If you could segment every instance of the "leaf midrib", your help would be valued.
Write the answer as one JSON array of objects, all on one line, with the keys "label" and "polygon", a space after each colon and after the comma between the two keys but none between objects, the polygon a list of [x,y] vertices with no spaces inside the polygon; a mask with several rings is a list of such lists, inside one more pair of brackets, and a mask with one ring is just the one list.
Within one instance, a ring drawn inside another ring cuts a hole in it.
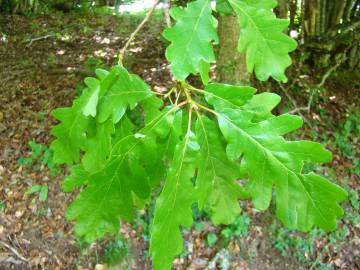
[{"label": "leaf midrib", "polygon": [[[99,202],[99,207],[95,208],[97,212],[101,207],[107,197],[110,190],[114,183],[114,179],[118,176],[118,172],[125,158],[140,142],[140,140],[139,140],[128,150],[122,155],[118,155],[118,157],[107,166],[96,172],[90,175],[90,177],[101,171],[106,170],[113,162],[117,162],[120,158],[120,160],[119,164],[116,167],[115,171],[113,175],[110,179],[108,185],[108,187],[100,203]],[[153,125],[147,132],[149,132],[159,124],[166,116],[174,111],[178,107],[173,108],[163,115],[162,115],[157,119],[153,119],[149,124],[153,122],[155,122]],[[116,145],[118,145],[122,141],[127,138],[134,136],[132,135],[128,135],[123,138],[119,141],[118,141]],[[111,153],[110,156],[116,156]],[[89,185],[91,185],[90,182]]]},{"label": "leaf midrib", "polygon": [[252,136],[242,129],[235,124],[229,119],[228,119],[226,115],[222,114],[221,115],[223,119],[224,119],[233,126],[240,131],[240,133],[249,139],[252,143],[256,145],[261,149],[263,150],[263,152],[272,157],[277,163],[281,167],[288,173],[286,174],[293,174],[295,178],[297,178],[303,188],[303,189],[308,197],[314,208],[320,213],[323,220],[326,224],[326,219],[324,215],[315,202],[303,183],[303,181],[301,178],[298,173],[292,171],[281,162],[277,157],[272,154],[272,151],[267,149],[261,144],[252,137]]},{"label": "leaf midrib", "polygon": [[250,15],[237,3],[236,4],[233,0],[229,0],[234,6],[238,8],[240,12],[241,12],[246,16],[257,32],[260,37],[266,45],[266,46],[273,55],[279,55],[275,53],[274,53],[272,48],[270,47],[268,43],[268,39],[265,39],[265,38],[262,32]]},{"label": "leaf midrib", "polygon": [[193,29],[192,35],[187,44],[186,48],[186,52],[190,51],[189,50],[189,47],[192,42],[192,41],[194,37],[197,32],[199,25],[200,22],[203,14],[204,13],[209,1],[210,0],[206,0],[204,3],[204,4],[198,17],[197,18],[196,23]]}]

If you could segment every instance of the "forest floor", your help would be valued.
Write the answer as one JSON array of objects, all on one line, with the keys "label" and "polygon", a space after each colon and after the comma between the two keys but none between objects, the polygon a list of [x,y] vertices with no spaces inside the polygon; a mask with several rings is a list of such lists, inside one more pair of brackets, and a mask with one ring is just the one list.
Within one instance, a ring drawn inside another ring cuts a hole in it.
[{"label": "forest floor", "polygon": [[[114,264],[113,269],[152,269],[147,251],[151,208],[137,215],[135,225],[123,224],[120,237],[110,237],[89,246],[74,237],[73,225],[64,218],[65,210],[76,194],[66,194],[61,191],[61,181],[67,172],[66,168],[57,168],[51,161],[51,152],[48,147],[52,139],[50,129],[55,122],[51,115],[52,109],[70,105],[74,96],[81,90],[83,77],[94,74],[94,68],[115,65],[117,53],[139,21],[139,17],[127,15],[119,17],[103,15],[66,14],[28,18],[17,16],[0,16],[0,269],[95,269],[106,269],[105,265]],[[301,133],[295,136],[315,138],[326,145],[334,154],[334,161],[324,167],[313,167],[349,190],[349,201],[344,202],[345,216],[339,223],[339,230],[329,233],[316,229],[306,234],[283,229],[273,216],[274,209],[264,213],[254,211],[250,202],[241,202],[243,212],[231,226],[214,227],[203,213],[196,213],[196,222],[192,229],[184,232],[187,250],[175,261],[175,269],[297,269],[360,269],[360,233],[359,198],[360,148],[359,77],[338,73],[328,79],[324,86],[315,97],[312,112],[306,113],[307,123]],[[125,64],[133,73],[137,73],[155,89],[160,91],[169,87],[171,80],[168,65],[164,57],[165,42],[159,34],[164,26],[158,16],[143,29],[132,45]],[[287,93],[292,95],[298,104],[306,104],[307,91],[295,87]],[[282,107],[286,109],[291,103],[285,101]],[[270,85],[259,85],[265,89]]]}]

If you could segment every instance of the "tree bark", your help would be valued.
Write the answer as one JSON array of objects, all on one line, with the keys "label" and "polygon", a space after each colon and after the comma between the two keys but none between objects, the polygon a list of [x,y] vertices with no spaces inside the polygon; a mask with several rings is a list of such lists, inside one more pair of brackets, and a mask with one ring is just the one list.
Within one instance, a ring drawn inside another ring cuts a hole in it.
[{"label": "tree bark", "polygon": [[250,80],[250,75],[247,71],[245,57],[244,53],[240,54],[237,49],[240,33],[240,29],[238,21],[236,16],[231,15],[229,16],[220,16],[218,20],[219,47],[218,52],[217,66],[216,70],[218,81],[225,83],[231,84],[242,85],[248,85]]},{"label": "tree bark", "polygon": [[352,0],[347,0],[346,3],[343,14],[343,18],[342,18],[344,22],[346,22],[350,20],[351,16],[351,11],[356,1]]},{"label": "tree bark", "polygon": [[311,36],[313,36],[317,34],[317,23],[319,15],[319,11],[318,0],[305,0],[307,1],[303,1],[302,14],[303,14],[302,18],[303,22],[303,29],[304,37]]},{"label": "tree bark", "polygon": [[359,14],[358,7],[360,4],[360,0],[356,0],[356,1],[352,9],[351,14],[351,18],[353,18],[357,16]]},{"label": "tree bark", "polygon": [[276,14],[278,18],[287,19],[288,17],[288,9],[289,11],[288,4],[289,0],[278,0],[278,7],[276,9]]},{"label": "tree bark", "polygon": [[296,0],[291,0],[289,8],[290,12],[290,23],[289,28],[290,30],[294,30],[296,29],[295,22],[296,15],[297,11],[297,5],[298,1]]},{"label": "tree bark", "polygon": [[327,29],[329,29],[335,26],[340,23],[343,16],[344,11],[346,3],[346,1],[344,0],[339,0],[335,1],[328,1],[329,8],[328,9],[328,20]]}]

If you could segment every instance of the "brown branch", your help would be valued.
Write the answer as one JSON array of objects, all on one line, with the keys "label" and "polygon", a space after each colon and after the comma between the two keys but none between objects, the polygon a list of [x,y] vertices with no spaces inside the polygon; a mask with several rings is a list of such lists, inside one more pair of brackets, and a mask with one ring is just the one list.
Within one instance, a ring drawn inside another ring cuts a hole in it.
[{"label": "brown branch", "polygon": [[340,59],[338,59],[337,63],[329,69],[327,71],[323,76],[320,82],[313,88],[312,89],[309,99],[307,107],[308,108],[308,112],[310,112],[311,107],[314,95],[318,90],[319,89],[323,86],[330,75],[339,68],[342,63],[347,59],[347,53],[351,46],[348,46],[344,51],[344,52]]},{"label": "brown branch", "polygon": [[29,260],[23,256],[14,248],[10,246],[10,245],[3,241],[0,241],[1,246],[2,245],[13,253],[20,259],[25,262],[28,262]]},{"label": "brown branch", "polygon": [[33,43],[33,42],[46,39],[53,37],[55,37],[55,34],[49,34],[47,35],[35,38],[28,40],[29,42],[26,46],[26,48],[30,47]]},{"label": "brown branch", "polygon": [[302,114],[300,112],[302,111],[309,112],[309,111],[308,107],[296,107],[296,108],[288,112],[290,114],[298,113],[304,118]]},{"label": "brown branch", "polygon": [[344,51],[344,52],[340,58],[335,65],[329,68],[322,77],[319,83],[312,87],[311,87],[306,83],[304,83],[306,88],[311,89],[311,93],[310,94],[308,103],[306,107],[298,107],[296,102],[295,101],[283,86],[282,86],[280,82],[279,85],[281,89],[289,100],[290,100],[294,107],[295,108],[287,113],[289,113],[293,114],[294,113],[299,113],[304,119],[304,117],[301,113],[301,111],[305,111],[309,113],[312,105],[313,99],[316,93],[325,83],[330,75],[337,70],[342,63],[347,59],[347,53],[351,46],[348,46]]},{"label": "brown branch", "polygon": [[278,83],[281,89],[284,93],[288,99],[293,105],[294,109],[288,112],[290,114],[294,114],[296,113],[300,115],[308,125],[311,129],[314,129],[312,125],[302,113],[302,111],[308,111],[307,107],[298,107],[297,103],[291,96],[279,81]]},{"label": "brown branch", "polygon": [[171,20],[169,8],[170,8],[170,0],[165,0],[164,3],[164,15],[167,27],[170,28],[171,28],[172,24],[171,26]]},{"label": "brown branch", "polygon": [[160,0],[156,0],[153,5],[149,10],[143,20],[138,26],[133,33],[132,33],[122,49],[121,50],[119,54],[119,64],[121,65],[126,53],[126,51],[138,33],[146,23],[149,19],[154,11],[157,5],[159,4]]}]

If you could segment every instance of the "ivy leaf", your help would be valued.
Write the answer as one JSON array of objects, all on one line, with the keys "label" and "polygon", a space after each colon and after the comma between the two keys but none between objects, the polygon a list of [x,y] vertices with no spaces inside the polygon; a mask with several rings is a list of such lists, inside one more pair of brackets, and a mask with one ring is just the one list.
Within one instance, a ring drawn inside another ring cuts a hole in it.
[{"label": "ivy leaf", "polygon": [[318,162],[327,162],[331,160],[331,153],[315,142],[303,141],[288,142],[281,136],[298,128],[302,123],[297,116],[285,115],[276,117],[274,116],[265,120],[253,121],[248,116],[248,111],[217,106],[219,127],[228,143],[226,151],[229,157],[235,160],[242,156],[246,171],[250,178],[247,184],[247,189],[253,200],[255,208],[262,210],[268,208],[271,200],[273,187],[275,187],[277,214],[281,221],[290,228],[308,231],[315,225],[327,230],[333,230],[336,226],[336,219],[344,213],[338,203],[346,199],[346,191],[322,177],[314,174],[302,174],[303,165],[305,161]]},{"label": "ivy leaf", "polygon": [[80,150],[85,148],[86,142],[86,132],[89,122],[89,118],[83,114],[84,102],[83,96],[78,99],[74,101],[73,106],[69,108],[59,108],[54,111],[53,116],[58,120],[62,122],[52,129],[52,134],[58,138],[51,143],[51,148],[54,153],[54,163],[60,164],[65,163],[69,165],[73,164],[75,162],[79,161],[80,155]]},{"label": "ivy leaf", "polygon": [[279,81],[286,82],[285,70],[291,63],[289,52],[295,50],[297,45],[295,41],[282,32],[288,25],[288,21],[283,19],[277,19],[272,10],[276,5],[276,1],[272,0],[262,0],[258,1],[252,0],[228,0],[238,17],[241,31],[238,48],[240,52],[246,50],[246,54],[247,68],[249,72],[255,72],[257,78],[263,81],[267,80],[270,76]]},{"label": "ivy leaf", "polygon": [[192,178],[195,174],[196,164],[196,156],[199,146],[195,140],[195,135],[189,130],[181,143],[177,145],[172,163],[165,184],[161,193],[157,200],[155,214],[152,228],[150,248],[152,255],[154,268],[157,270],[167,270],[172,268],[172,264],[174,257],[182,252],[183,248],[183,241],[180,226],[189,228],[193,222],[191,206],[196,200]]},{"label": "ivy leaf", "polygon": [[203,208],[205,204],[208,204],[211,214],[211,218],[214,224],[231,224],[240,212],[240,208],[238,200],[245,197],[245,193],[236,181],[239,176],[239,166],[228,158],[225,151],[226,146],[219,129],[215,122],[204,116],[198,118],[196,126],[197,141],[202,142],[200,145],[200,155],[198,173],[196,184],[197,193],[199,201],[199,207]]},{"label": "ivy leaf", "polygon": [[137,105],[137,103],[151,96],[152,94],[150,87],[137,76],[138,75],[129,74],[127,70],[122,67],[118,66],[112,69],[114,70],[110,73],[117,79],[114,81],[112,80],[108,82],[109,84],[109,88],[104,95],[100,101],[99,107],[99,111],[98,120],[101,123],[106,121],[110,116],[114,123],[118,123],[125,113],[128,106],[132,109]]},{"label": "ivy leaf", "polygon": [[210,63],[215,62],[215,57],[211,43],[213,41],[218,42],[218,37],[216,31],[216,19],[212,16],[211,1],[209,0],[198,0],[188,4],[186,8],[175,7],[170,10],[170,15],[176,22],[175,26],[164,31],[164,37],[172,43],[166,48],[166,57],[171,63],[172,72],[178,80],[184,81],[190,73],[195,74],[200,73],[203,83],[206,84],[209,80]]}]

